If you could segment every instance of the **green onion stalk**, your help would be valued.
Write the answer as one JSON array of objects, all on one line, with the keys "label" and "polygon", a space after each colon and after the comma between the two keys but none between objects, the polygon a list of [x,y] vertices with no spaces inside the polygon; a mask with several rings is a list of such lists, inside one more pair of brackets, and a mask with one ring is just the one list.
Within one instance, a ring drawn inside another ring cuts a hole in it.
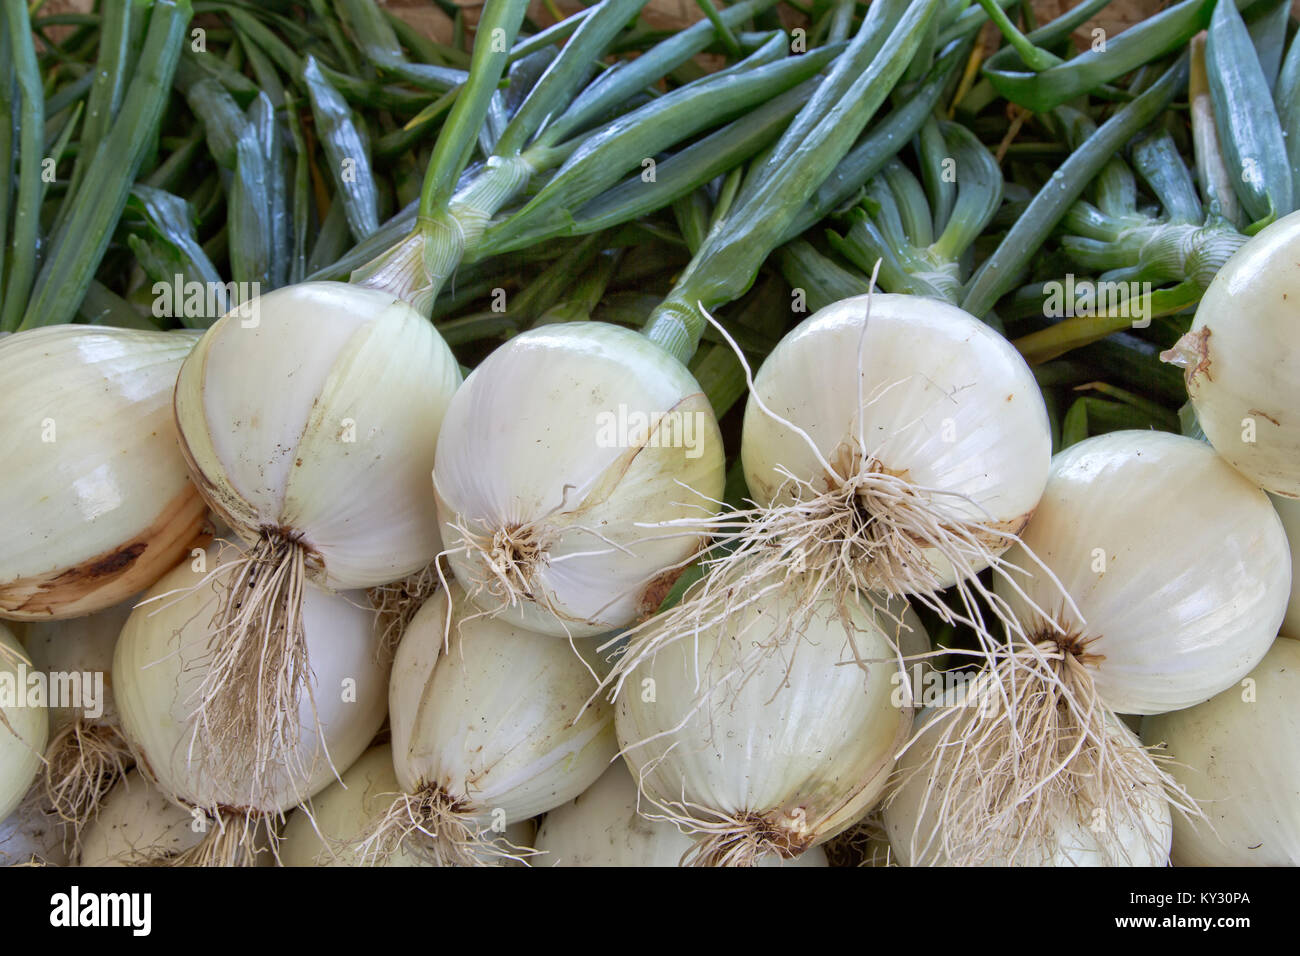
[{"label": "green onion stalk", "polygon": [[[69,322],[76,316],[104,258],[137,176],[153,152],[191,14],[190,0],[121,0],[104,3],[95,71],[85,89],[86,103],[77,160],[57,210],[46,219],[40,209],[46,198],[44,130],[46,107],[26,4],[6,5],[2,42],[6,53],[0,71],[7,116],[18,116],[17,167],[12,166],[13,145],[6,127],[0,164],[5,173],[0,202],[0,332]],[[67,123],[56,145],[56,159],[67,147],[73,124]],[[56,112],[68,106],[50,99]]]},{"label": "green onion stalk", "polygon": [[[621,61],[592,78],[598,62],[645,0],[605,0],[586,15],[514,112],[497,130],[494,117],[500,118],[497,87],[510,51],[508,45],[477,42],[470,74],[440,134],[414,217],[414,226],[404,239],[353,271],[353,281],[395,291],[427,315],[439,291],[464,259],[473,259],[496,213],[521,195],[539,176],[560,167],[548,181],[551,191],[535,197],[507,231],[555,213],[557,196],[570,203],[577,190],[599,192],[646,158],[760,104],[810,76],[829,58],[830,50],[791,60],[785,39],[777,34],[764,37],[756,49],[738,64],[684,86],[609,121],[608,114],[617,111],[655,82],[716,41],[715,24],[706,20],[663,41],[633,60]],[[772,4],[775,0],[746,0],[719,14],[719,24],[731,30]],[[485,145],[486,158],[461,177],[475,143]],[[491,40],[481,25],[479,36]]]},{"label": "green onion stalk", "polygon": [[[1209,27],[1218,7],[1225,5],[1215,0],[1183,0],[1112,37],[1097,36],[1088,50],[1065,60],[1049,50],[1067,41],[1073,33],[1109,5],[1110,0],[1085,0],[1045,26],[1023,35],[998,4],[988,0],[978,2],[1002,33],[1008,44],[984,62],[983,73],[997,93],[1014,104],[1042,114],[1081,96],[1107,90],[1107,85],[1151,62],[1181,51],[1195,34]],[[1228,0],[1228,5],[1248,11],[1266,7],[1271,0]],[[1117,97],[1123,98],[1121,91],[1112,91]]]},{"label": "green onion stalk", "polygon": [[902,162],[893,158],[867,186],[865,198],[840,218],[845,225],[844,232],[827,231],[827,244],[861,272],[863,285],[879,262],[877,282],[883,291],[927,296],[957,304],[970,268],[968,252],[1002,203],[1002,174],[991,152],[968,130],[959,124],[931,119],[922,128],[917,147],[923,176],[919,180]]},{"label": "green onion stalk", "polygon": [[1184,54],[1149,87],[1126,104],[1080,144],[1039,189],[992,253],[978,267],[967,282],[961,302],[962,308],[978,317],[994,320],[993,308],[1004,295],[1011,291],[1049,237],[1092,182],[1123,147],[1150,126],[1185,85],[1188,73],[1188,57]]},{"label": "green onion stalk", "polygon": [[[1087,315],[1076,315],[1015,340],[1018,348],[1034,364],[1047,361],[1138,323],[1143,328],[1154,318],[1179,314],[1195,306],[1225,262],[1256,231],[1292,209],[1293,175],[1286,156],[1275,100],[1288,106],[1295,73],[1285,73],[1275,94],[1247,30],[1232,2],[1217,5],[1208,35],[1193,37],[1189,50],[1192,142],[1200,194],[1168,128],[1141,132],[1129,145],[1130,163],[1118,154],[1106,161],[1093,185],[1093,196],[1073,203],[1061,223],[1061,246],[1068,259],[1092,276],[1073,283],[1079,292],[1096,300]],[[1057,112],[1070,140],[1082,151],[1097,130],[1088,117],[1062,106]],[[1008,315],[1042,315],[1048,293],[1040,284],[1019,289]],[[1159,213],[1139,205],[1134,169],[1159,204]],[[1136,295],[1116,296],[1108,289],[1137,289]],[[1293,65],[1300,57],[1294,42],[1287,61]]]},{"label": "green onion stalk", "polygon": [[785,237],[786,231],[821,184],[825,182],[900,79],[918,51],[940,4],[929,2],[901,4],[885,2],[872,7],[852,43],[780,139],[752,164],[730,211],[706,239],[671,292],[650,317],[645,336],[681,361],[690,360],[708,323],[705,314],[739,297],[749,288],[767,256]]}]

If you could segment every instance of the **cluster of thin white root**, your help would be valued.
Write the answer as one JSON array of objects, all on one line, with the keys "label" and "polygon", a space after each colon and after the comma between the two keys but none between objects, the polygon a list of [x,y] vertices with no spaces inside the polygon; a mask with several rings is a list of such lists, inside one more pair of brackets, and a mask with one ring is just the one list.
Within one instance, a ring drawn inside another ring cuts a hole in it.
[{"label": "cluster of thin white root", "polygon": [[889,843],[881,812],[875,809],[860,820],[824,844],[829,865],[833,867],[886,867],[896,865]]},{"label": "cluster of thin white root", "polygon": [[46,753],[45,790],[53,810],[68,824],[74,846],[79,842],[82,830],[98,811],[102,799],[136,761],[128,741],[112,725],[76,719],[60,730],[49,743]]},{"label": "cluster of thin white root", "polygon": [[1162,765],[1167,761],[1140,745],[1098,695],[1090,670],[1089,640],[1079,635],[1056,636],[1054,629],[1036,640],[1013,642],[984,668],[963,701],[937,711],[908,744],[924,746],[927,756],[898,782],[901,788],[917,773],[926,781],[909,850],[914,865],[938,862],[958,866],[1025,863],[1042,866],[1060,846],[1067,848],[1086,829],[1107,865],[1133,865],[1131,847],[1141,847],[1138,860],[1162,859],[1167,849],[1155,809],[1166,799],[1172,812],[1195,818],[1204,813]]},{"label": "cluster of thin white root", "polygon": [[695,842],[680,860],[681,865],[699,867],[754,867],[767,857],[794,858],[813,845],[812,830],[801,832],[775,814],[744,811],[728,813],[682,800],[674,801],[647,798],[656,808],[654,812],[639,811],[647,819],[672,823],[682,832],[692,837]]},{"label": "cluster of thin white root", "polygon": [[484,574],[472,580],[460,582],[474,601],[482,606],[499,603],[502,609],[537,599],[532,579],[539,565],[547,559],[553,536],[548,521],[564,504],[529,522],[479,530],[472,529],[466,519],[459,518],[449,523],[449,527],[456,532],[461,542],[458,549],[473,557]]},{"label": "cluster of thin white root", "polygon": [[465,801],[455,797],[438,785],[426,785],[415,793],[395,793],[388,810],[368,826],[357,842],[348,845],[362,865],[381,865],[400,852],[432,866],[481,866],[502,865],[511,861],[523,862],[538,852],[530,848],[516,846],[484,828],[478,811]]},{"label": "cluster of thin white root", "polygon": [[249,805],[259,805],[270,774],[284,772],[294,779],[307,779],[311,769],[302,764],[300,704],[305,690],[315,719],[316,709],[301,608],[308,567],[308,553],[299,543],[269,530],[248,550],[228,559],[224,552],[216,568],[183,594],[216,582],[214,601],[204,606],[196,616],[210,615],[209,656],[202,680],[191,700],[194,723],[188,758],[199,762],[214,781],[245,790],[241,795]]},{"label": "cluster of thin white root", "polygon": [[435,592],[443,579],[436,562],[432,562],[419,570],[398,581],[369,589],[368,596],[372,607],[378,615],[377,626],[379,635],[376,646],[377,660],[391,657],[411,621],[422,606]]},{"label": "cluster of thin white root", "polygon": [[252,867],[257,865],[260,851],[259,838],[267,843],[266,851],[275,854],[275,841],[266,815],[250,811],[220,809],[207,814],[209,829],[202,840],[193,847],[177,853],[149,854],[137,861],[137,865],[175,867]]},{"label": "cluster of thin white root", "polygon": [[[863,459],[855,474],[829,480],[830,488],[819,491],[811,482],[788,474],[777,498],[789,504],[729,511],[711,519],[682,521],[696,534],[703,523],[711,526],[713,547],[701,560],[704,573],[678,604],[619,636],[628,643],[604,683],[614,699],[632,674],[665,647],[682,640],[695,640],[776,594],[792,612],[762,640],[750,641],[751,651],[739,665],[741,672],[752,672],[766,656],[797,644],[816,608],[833,598],[849,630],[850,608],[856,603],[882,620],[899,621],[891,596],[902,596],[926,606],[945,622],[970,626],[989,649],[995,645],[986,613],[1014,631],[1020,627],[1008,605],[977,576],[986,565],[1015,584],[1008,565],[998,556],[1015,537],[1013,532],[962,517],[962,511],[945,503],[943,493],[917,487],[903,477],[886,472],[875,459]],[[956,571],[957,609],[942,599],[943,583],[930,555],[945,558]]]},{"label": "cluster of thin white root", "polygon": [[[479,573],[457,579],[473,605],[487,610],[470,617],[497,616],[507,609],[530,603],[551,614],[572,639],[570,626],[580,622],[553,604],[548,593],[536,586],[536,576],[542,568],[565,561],[620,551],[630,553],[629,546],[614,541],[594,526],[582,524],[573,520],[585,507],[587,488],[564,487],[559,504],[528,521],[499,526],[479,528],[463,517],[448,522],[448,527],[455,531],[457,542],[439,557],[463,552],[477,568]],[[555,555],[552,550],[564,532],[585,533],[600,543],[595,550]],[[600,486],[602,475],[597,475],[588,486]],[[619,600],[623,595],[614,595],[605,607]],[[563,527],[554,520],[561,515],[565,517]],[[680,533],[673,529],[668,536],[677,537]],[[607,608],[602,607],[593,612],[598,615]],[[570,497],[578,499],[576,504],[570,505]],[[696,494],[697,501],[706,500]]]}]

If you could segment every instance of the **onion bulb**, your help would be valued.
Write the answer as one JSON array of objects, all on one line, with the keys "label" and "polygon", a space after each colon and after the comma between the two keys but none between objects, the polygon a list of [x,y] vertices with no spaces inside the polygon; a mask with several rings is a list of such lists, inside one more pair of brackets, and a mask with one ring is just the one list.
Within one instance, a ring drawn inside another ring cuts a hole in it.
[{"label": "onion bulb", "polygon": [[307,581],[331,589],[365,588],[392,582],[429,564],[441,549],[430,482],[438,430],[461,373],[452,353],[428,321],[393,295],[339,283],[315,282],[279,288],[224,315],[205,334],[181,368],[176,385],[175,412],[190,469],[203,496],[248,548],[233,562],[213,624],[218,639],[201,698],[205,721],[221,747],[243,746],[263,766],[273,750],[294,751],[298,723],[276,721],[276,714],[297,712],[310,668],[301,610]]},{"label": "onion bulb", "polygon": [[39,783],[32,788],[13,812],[0,821],[0,867],[27,865],[62,866],[68,864],[69,856],[67,850],[69,834],[63,820],[48,805],[43,787]]},{"label": "onion bulb", "polygon": [[[757,507],[718,519],[717,538],[732,545],[728,552],[707,562],[709,581],[694,601],[677,604],[668,623],[645,624],[614,672],[616,682],[661,644],[691,636],[705,621],[738,612],[756,593],[755,584],[780,574],[804,588],[792,606],[807,609],[826,591],[843,602],[902,596],[920,601],[948,622],[962,621],[987,634],[974,593],[992,596],[976,575],[997,561],[1034,511],[1047,478],[1051,451],[1050,424],[1033,374],[1014,348],[993,330],[956,306],[917,296],[874,294],[845,299],[819,310],[783,338],[754,377],[746,410],[741,451],[746,480]],[[802,611],[771,637],[776,644],[793,639],[802,624]],[[938,593],[957,583],[962,611],[953,611]],[[737,580],[732,567],[743,564],[749,577]],[[1000,618],[1001,604],[994,599],[988,604]]]},{"label": "onion bulb", "polygon": [[389,703],[393,761],[400,793],[370,830],[358,851],[364,861],[383,859],[398,851],[440,865],[481,865],[485,856],[523,857],[531,850],[504,848],[497,842],[511,823],[525,820],[574,798],[598,778],[616,752],[610,706],[600,699],[583,708],[598,686],[587,666],[566,642],[540,640],[498,618],[479,613],[455,584],[450,598],[441,590],[419,611],[403,638],[394,661]]},{"label": "onion bulb", "polygon": [[1160,357],[1183,368],[1187,390],[1202,430],[1217,451],[1255,484],[1283,497],[1300,498],[1300,343],[1295,334],[1294,307],[1300,295],[1300,213],[1292,213],[1265,228],[1246,242],[1217,273],[1199,303],[1189,332]]},{"label": "onion bulb", "polygon": [[80,690],[79,706],[57,706],[50,700],[50,741],[46,751],[45,788],[54,809],[71,825],[74,837],[96,811],[102,797],[135,761],[121,728],[112,692],[111,671],[117,639],[133,607],[130,601],[91,615],[70,620],[27,624],[23,640],[36,669],[58,676],[64,686]]},{"label": "onion bulb", "polygon": [[[1140,783],[1119,807],[1119,814],[1112,820],[1102,808],[1082,800],[1074,805],[1054,805],[1051,823],[1031,830],[997,835],[998,850],[977,860],[980,865],[1042,867],[1123,865],[1132,866],[1162,866],[1167,863],[1172,835],[1170,804],[1156,783]],[[941,735],[928,732],[930,714],[922,713],[917,722],[925,725],[898,763],[897,774],[902,783],[885,808],[884,821],[894,859],[902,866],[952,866],[955,859],[968,858],[970,844],[989,840],[988,833],[956,834],[940,825],[942,806],[984,799],[982,794],[949,778],[952,763],[935,750]],[[1110,720],[1107,732],[1111,749],[1139,768],[1150,762],[1135,735],[1117,719]],[[972,709],[976,704],[965,697],[961,703]]]},{"label": "onion bulb", "polygon": [[[247,749],[222,745],[234,736],[229,728],[213,727],[199,706],[211,660],[211,626],[233,568],[211,575],[187,561],[157,583],[129,617],[117,645],[113,667],[113,683],[123,730],[144,762],[143,767],[170,799],[204,811],[215,821],[208,839],[182,861],[214,859],[226,862],[246,857],[246,835],[262,817],[281,814],[325,787],[363,752],[384,721],[388,663],[376,655],[373,612],[363,607],[363,592],[330,593],[309,585],[303,589],[303,627],[312,665],[308,689],[295,713],[300,732],[296,749],[272,751],[265,763],[250,763]],[[207,552],[208,562],[217,561],[216,545]]]},{"label": "onion bulb", "polygon": [[0,617],[23,620],[77,617],[110,607],[152,584],[176,563],[201,534],[207,509],[189,478],[178,445],[170,398],[181,363],[198,339],[190,332],[163,333],[89,326],[57,326],[20,332],[0,339],[0,394],[5,395],[6,411],[0,423],[0,454],[8,465],[0,508],[6,519],[3,549],[0,553]]},{"label": "onion bulb", "polygon": [[1170,773],[1205,807],[1206,820],[1174,820],[1172,861],[1179,866],[1300,866],[1300,641],[1280,636],[1248,677],[1198,706],[1143,719],[1143,739],[1152,746],[1163,744],[1171,758]]},{"label": "onion bulb", "polygon": [[[1020,863],[1025,848],[1051,846],[1063,820],[1075,819],[1081,806],[1113,823],[1135,815],[1132,795],[1158,782],[1174,810],[1195,814],[1196,808],[1173,777],[1145,751],[1123,744],[1114,732],[1117,713],[1144,715],[1185,708],[1205,700],[1244,677],[1265,654],[1282,619],[1289,593],[1290,565],[1286,537],[1267,496],[1200,441],[1162,432],[1120,431],[1082,441],[1055,456],[1050,480],[1033,520],[1004,560],[1026,571],[1016,583],[1001,578],[994,585],[1028,636],[1012,640],[983,672],[989,705],[941,710],[925,770],[933,789],[970,795],[958,801],[931,796],[946,856],[959,866],[999,861]],[[1108,828],[1099,848],[1110,863],[1125,863],[1124,841]]]},{"label": "onion bulb", "polygon": [[24,677],[29,671],[27,655],[10,630],[0,623],[0,821],[4,819],[20,805],[28,789],[39,773],[48,736],[48,715],[44,701],[29,700],[27,683]]},{"label": "onion bulb", "polygon": [[587,636],[612,631],[656,610],[681,568],[698,549],[700,532],[676,532],[665,523],[711,516],[724,486],[724,455],[718,426],[708,401],[686,368],[642,335],[617,326],[586,322],[541,326],[510,339],[475,369],[452,401],[439,439],[434,483],[448,563],[476,606],[532,631],[559,636]]},{"label": "onion bulb", "polygon": [[84,830],[78,862],[82,866],[117,866],[157,864],[183,857],[201,844],[207,832],[208,823],[203,813],[195,814],[167,797],[136,770],[132,770],[116,783],[102,801],[100,811]]},{"label": "onion bulb", "polygon": [[[1290,595],[1290,551],[1282,525],[1266,495],[1231,469],[1201,441],[1162,432],[1121,431],[1083,441],[1057,455],[1041,507],[1008,560],[1021,567],[1032,567],[1024,552],[1029,549],[1053,572],[1078,609],[1060,609],[1057,622],[1066,633],[1050,640],[1068,650],[1089,673],[1098,695],[1116,713],[1143,715],[1181,709],[1200,703],[1240,680],[1262,659],[1278,631]],[[1003,596],[1034,634],[1045,634],[1044,621],[1036,618],[1030,602],[1046,607],[1056,584],[1039,573],[1024,583],[1022,595],[1007,587]]]},{"label": "onion bulb", "polygon": [[[596,867],[676,867],[692,850],[695,842],[669,822],[647,818],[638,812],[638,788],[624,760],[618,759],[590,788],[572,801],[547,813],[538,831],[536,847],[540,855],[533,865]],[[814,847],[788,861],[775,854],[766,854],[756,863],[760,866],[827,866],[826,856],[821,847]]]},{"label": "onion bulb", "polygon": [[[116,783],[103,800],[101,810],[87,826],[82,839],[77,865],[87,867],[158,866],[183,861],[201,848],[212,824],[202,812],[184,807],[169,799],[137,770],[132,770]],[[267,865],[271,859],[266,830],[258,829],[246,861],[255,865]]]},{"label": "onion bulb", "polygon": [[829,839],[859,820],[876,803],[911,724],[911,697],[898,661],[897,636],[901,629],[922,627],[911,613],[894,620],[860,602],[841,604],[828,593],[804,616],[798,641],[773,648],[771,641],[795,611],[795,593],[781,577],[738,611],[700,630],[693,640],[668,643],[634,670],[616,702],[618,742],[651,807],[694,837],[696,844],[686,862],[702,865],[752,865],[770,853],[789,859]]},{"label": "onion bulb", "polygon": [[[362,862],[357,850],[360,838],[388,808],[392,797],[399,789],[393,765],[391,745],[372,747],[356,761],[340,779],[312,799],[309,807],[295,811],[286,825],[277,850],[282,866],[357,866]],[[494,863],[509,857],[510,851],[531,846],[535,832],[530,820],[508,824],[503,833],[480,856],[484,863]],[[432,866],[427,858],[410,853],[399,847],[392,855],[377,862],[387,866]]]}]

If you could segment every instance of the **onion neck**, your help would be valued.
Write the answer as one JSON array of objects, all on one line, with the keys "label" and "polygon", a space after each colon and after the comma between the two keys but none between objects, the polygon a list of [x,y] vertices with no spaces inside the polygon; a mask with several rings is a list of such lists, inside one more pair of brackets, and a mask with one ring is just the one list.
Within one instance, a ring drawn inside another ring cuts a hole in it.
[{"label": "onion neck", "polygon": [[536,169],[526,156],[506,160],[493,156],[473,178],[440,208],[421,209],[417,216],[416,228],[399,243],[352,273],[351,282],[389,293],[405,301],[426,318],[431,316],[434,303],[441,289],[466,257],[476,249],[492,216],[527,184]]}]

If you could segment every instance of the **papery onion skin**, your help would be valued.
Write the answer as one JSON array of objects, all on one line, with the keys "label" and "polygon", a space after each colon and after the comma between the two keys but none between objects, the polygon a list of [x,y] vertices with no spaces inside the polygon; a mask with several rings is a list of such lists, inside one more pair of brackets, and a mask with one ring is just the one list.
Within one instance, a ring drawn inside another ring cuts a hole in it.
[{"label": "papery onion skin", "polygon": [[540,640],[498,618],[479,616],[455,584],[449,652],[444,647],[448,594],[441,590],[422,607],[407,630],[394,661],[389,704],[395,771],[402,790],[411,795],[435,786],[459,803],[458,813],[474,818],[482,826],[523,821],[575,797],[597,779],[616,752],[611,705],[597,698],[583,711],[597,684],[580,658],[564,642]]},{"label": "papery onion skin", "polygon": [[[310,585],[305,589],[303,615],[320,731],[307,693],[303,692],[300,710],[301,742],[298,759],[304,773],[291,774],[286,754],[280,756],[264,779],[217,783],[204,768],[220,764],[221,754],[187,755],[195,724],[193,694],[203,680],[209,640],[208,622],[216,603],[216,581],[202,582],[205,574],[186,561],[157,583],[127,620],[114,655],[113,682],[123,729],[161,788],[172,797],[200,807],[226,807],[265,813],[283,812],[328,785],[360,755],[384,722],[388,667],[375,653],[374,617],[362,592],[327,593]],[[206,555],[206,568],[216,568],[221,560],[216,545]],[[212,739],[206,731],[193,740],[199,750]],[[329,760],[319,746],[324,740]]]},{"label": "papery onion skin", "polygon": [[[771,411],[807,432],[824,458],[843,473],[852,473],[864,452],[890,473],[902,475],[918,487],[950,493],[934,500],[961,517],[993,527],[986,543],[995,554],[1011,543],[1001,535],[1016,533],[1030,519],[1046,481],[1051,455],[1051,434],[1046,412],[1032,372],[1012,346],[992,329],[955,306],[918,296],[875,294],[844,299],[816,312],[784,337],[755,375],[755,393]],[[751,397],[745,411],[742,459],[749,489],[759,503],[770,505],[786,504],[790,495],[782,469],[816,485],[830,480],[804,438],[763,412],[758,401]],[[931,548],[924,552],[947,586],[957,580],[950,563]],[[859,423],[863,425],[866,449],[857,446]],[[858,413],[859,386],[866,407]]]},{"label": "papery onion skin", "polygon": [[[1129,808],[1133,815],[1128,819],[1113,821],[1082,816],[1057,830],[1055,840],[1025,843],[1013,857],[995,856],[981,861],[982,866],[1062,867],[1067,866],[1093,867],[1115,865],[1116,855],[1128,866],[1163,866],[1167,863],[1173,832],[1170,805],[1155,787],[1137,798],[1138,806]],[[922,762],[932,759],[935,736],[922,733],[901,757],[895,772],[904,783],[885,806],[884,822],[895,861],[902,866],[952,866],[943,849],[943,836],[935,831],[936,801],[955,796],[946,782],[931,791],[923,811],[922,803],[931,784],[924,771],[917,771]],[[1118,835],[1118,853],[1104,849],[1092,826],[1104,827],[1107,835]],[[1140,745],[1135,735],[1117,719],[1112,722],[1115,735],[1131,746]],[[927,711],[918,717],[918,726],[927,722],[932,715]]]},{"label": "papery onion skin", "polygon": [[[624,867],[676,867],[692,847],[694,842],[668,821],[648,819],[637,812],[637,785],[621,757],[589,789],[573,800],[547,813],[539,829],[535,847],[542,854],[533,862],[533,866]],[[814,847],[788,861],[769,853],[756,865],[773,866],[824,867],[827,863],[825,851],[820,847]],[[646,812],[653,813],[655,808],[646,805]]]},{"label": "papery onion skin", "polygon": [[1169,770],[1203,806],[1207,821],[1174,820],[1172,860],[1176,866],[1300,866],[1300,641],[1280,636],[1248,678],[1198,706],[1143,719],[1142,734],[1147,745],[1163,744],[1172,761]]},{"label": "papery onion skin", "polygon": [[[725,482],[723,445],[711,407],[687,369],[640,334],[601,322],[546,325],[510,339],[473,371],[452,402],[440,436],[434,481],[442,530],[451,569],[480,607],[535,632],[560,636],[587,636],[608,632],[653,612],[669,589],[681,563],[699,547],[699,538],[687,532],[665,539],[666,531],[636,525],[686,518],[705,519],[714,512]],[[467,552],[459,527],[490,541],[496,533],[528,529],[520,550],[539,543],[546,552],[531,567],[528,594],[512,602],[496,588],[482,552]],[[656,419],[661,428],[639,448],[604,442],[602,436],[620,438],[617,417],[621,405],[629,412],[680,417]],[[672,446],[666,422],[687,422],[694,432]],[[614,426],[606,436],[601,423]]]},{"label": "papery onion skin", "polygon": [[1161,357],[1183,366],[1188,393],[1205,436],[1225,459],[1263,489],[1290,498],[1300,497],[1300,338],[1296,335],[1295,310],[1300,298],[1300,213],[1292,213],[1266,227],[1242,246],[1217,273],[1199,303],[1189,333]]},{"label": "papery onion skin", "polygon": [[[314,797],[308,810],[298,809],[288,820],[278,849],[282,866],[358,866],[365,862],[356,847],[368,824],[382,816],[398,787],[390,745],[384,744],[372,748],[355,761],[342,778]],[[534,833],[529,820],[508,825],[501,838],[518,848],[530,846]],[[432,865],[428,860],[400,848],[376,864],[390,867],[415,867]]]},{"label": "papery onion skin", "polygon": [[7,673],[6,681],[12,681],[12,690],[20,699],[21,706],[0,707],[0,821],[17,808],[40,771],[49,733],[47,707],[31,705],[26,699],[27,687],[18,681],[19,669],[15,661],[26,658],[26,654],[10,629],[0,623],[0,674]]},{"label": "papery onion skin", "polygon": [[[1039,607],[1050,609],[1079,641],[1100,698],[1116,713],[1144,715],[1185,708],[1206,700],[1245,676],[1265,654],[1283,618],[1290,589],[1290,556],[1282,525],[1265,494],[1227,464],[1204,442],[1163,432],[1121,431],[1086,439],[1055,456],[1052,475],[1034,518],[1005,559],[1029,572],[1020,584]],[[1027,627],[1035,627],[1036,616],[1001,579],[994,587]],[[1026,548],[1048,566],[1078,607],[1083,621],[1062,605],[1058,589],[1024,552]],[[1053,640],[1054,632],[1038,621],[1037,637]]]},{"label": "papery onion skin", "polygon": [[431,324],[399,299],[385,293],[336,282],[310,282],[274,290],[223,316],[208,330],[181,369],[175,391],[175,413],[192,473],[207,502],[248,545],[266,534],[280,535],[306,549],[308,571],[318,582],[333,588],[370,587],[394,581],[428,564],[441,550],[429,482],[438,432],[450,397],[461,381],[457,361]]},{"label": "papery onion skin", "polygon": [[181,363],[197,341],[196,333],[145,331],[83,326],[57,326],[20,332],[0,340],[0,391],[11,410],[0,423],[0,452],[11,466],[3,490],[7,532],[0,558],[0,618],[23,620],[62,619],[89,614],[117,604],[155,582],[203,536],[207,508],[188,476],[171,410],[171,394]]},{"label": "papery onion skin", "polygon": [[[745,680],[719,682],[717,675],[729,673],[792,609],[779,592],[750,604],[720,627],[702,630],[695,642],[682,640],[660,648],[653,659],[638,666],[616,702],[619,745],[647,797],[659,804],[685,803],[726,818],[769,832],[781,855],[793,856],[827,840],[859,820],[878,800],[913,719],[891,643],[898,626],[854,603],[842,610],[853,623],[856,651],[868,670],[852,665],[840,612],[832,600],[823,599],[806,618],[802,641],[745,669]],[[914,629],[923,627],[910,611],[902,619]],[[703,688],[714,688],[703,706],[698,705]],[[653,700],[647,700],[647,687],[653,687]]]}]

